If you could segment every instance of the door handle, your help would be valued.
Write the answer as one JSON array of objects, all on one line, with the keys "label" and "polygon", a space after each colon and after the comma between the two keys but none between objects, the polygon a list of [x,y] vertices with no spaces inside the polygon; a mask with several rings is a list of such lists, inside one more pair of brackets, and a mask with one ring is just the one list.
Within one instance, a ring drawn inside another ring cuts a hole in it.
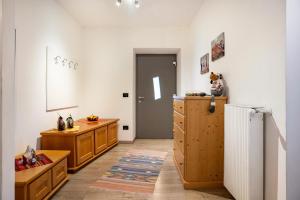
[{"label": "door handle", "polygon": [[138,99],[138,103],[142,103],[142,102],[145,98],[146,97],[139,96]]}]

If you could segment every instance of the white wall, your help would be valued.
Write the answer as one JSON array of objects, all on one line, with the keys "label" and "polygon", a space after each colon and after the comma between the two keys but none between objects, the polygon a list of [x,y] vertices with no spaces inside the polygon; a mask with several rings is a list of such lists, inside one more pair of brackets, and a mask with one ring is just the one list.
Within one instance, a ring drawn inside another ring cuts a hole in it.
[{"label": "white wall", "polygon": [[[0,77],[2,77],[2,62],[3,46],[2,48],[3,42],[2,36],[3,28],[3,23],[2,18],[3,20],[2,12],[3,14],[2,8],[3,10],[3,4],[2,0],[0,0]],[[0,136],[0,177],[2,177],[2,114],[0,116],[0,131],[1,129]],[[0,94],[0,113],[2,113],[2,98],[2,94]],[[0,179],[0,195],[2,192],[2,179]],[[2,91],[2,81],[0,81],[0,87]]]},{"label": "white wall", "polygon": [[[16,18],[17,40],[16,65],[16,88],[15,92],[16,98],[16,139],[15,149],[16,153],[23,152],[28,144],[34,147],[40,143],[37,140],[41,131],[56,127],[57,116],[57,112],[46,112],[46,92],[45,88],[46,78],[46,46],[49,45],[63,52],[67,55],[73,55],[75,58],[80,59],[81,53],[81,29],[78,23],[71,18],[54,0],[16,0]],[[78,108],[58,112],[65,117],[71,112],[75,118],[78,116]],[[84,67],[81,65],[80,70]]]},{"label": "white wall", "polygon": [[273,112],[272,116],[266,116],[265,132],[266,144],[266,158],[265,169],[266,175],[265,196],[267,200],[282,200],[286,199],[286,175],[285,171],[286,159],[286,150],[285,93],[285,2],[282,0],[242,0],[244,1],[232,0],[223,1],[217,0],[205,0],[198,14],[195,18],[191,26],[191,40],[190,47],[192,50],[192,64],[186,70],[190,71],[193,77],[193,89],[208,92],[210,87],[209,80],[209,73],[204,75],[200,75],[200,57],[209,52],[210,54],[211,41],[217,37],[220,33],[225,32],[225,44],[226,52],[224,57],[214,62],[210,62],[210,71],[218,72],[222,73],[229,89],[227,93],[230,103],[237,104],[259,105],[271,108]]},{"label": "white wall", "polygon": [[[187,54],[185,47],[187,38],[187,28],[182,27],[174,28],[161,28],[85,30],[83,36],[80,25],[75,21],[53,0],[16,0],[15,12],[16,12],[15,20],[17,36],[16,41],[16,59],[15,82],[12,78],[10,82],[15,83],[15,91],[9,87],[10,93],[14,91],[15,101],[7,102],[14,107],[5,116],[11,125],[6,127],[6,133],[9,128],[16,129],[6,136],[16,143],[7,143],[2,147],[7,148],[11,144],[13,153],[4,155],[5,160],[13,160],[10,156],[23,152],[28,144],[39,149],[39,132],[55,127],[57,118],[56,112],[46,112],[46,46],[50,46],[72,55],[77,59],[85,58],[79,69],[84,76],[80,82],[82,87],[78,89],[83,101],[79,100],[79,108],[57,111],[64,116],[70,113],[76,118],[93,113],[103,117],[117,117],[121,119],[120,124],[128,124],[131,129],[127,132],[120,131],[120,140],[131,141],[135,137],[134,124],[134,108],[135,102],[133,95],[135,89],[134,76],[134,49],[156,48],[179,49],[180,62],[184,63],[185,59],[181,57]],[[8,176],[1,176],[4,183],[9,183],[6,177],[10,177],[11,183],[8,187],[12,185],[14,180],[13,163],[2,168]],[[178,85],[178,91],[182,91],[188,88],[188,81]],[[178,69],[178,83],[188,76]],[[130,92],[130,98],[124,100],[121,96],[123,92]],[[14,192],[5,188],[8,193],[14,194]],[[12,106],[6,106],[5,111],[9,110]],[[84,39],[83,51],[81,40]],[[88,66],[83,70],[83,66]],[[5,137],[3,141],[8,141]]]},{"label": "white wall", "polygon": [[15,41],[14,34],[14,0],[4,0],[0,2],[3,3],[2,8],[2,24],[1,50],[2,54],[1,65],[1,121],[1,151],[1,168],[1,188],[0,199],[6,200],[7,199],[14,199],[15,172],[14,169],[14,158],[15,154],[14,149],[15,139],[14,141],[15,129],[14,123],[15,117],[15,100],[14,89],[15,85],[14,78],[14,71],[15,73],[14,64]]},{"label": "white wall", "polygon": [[[225,32],[226,48],[226,57],[211,63],[210,70],[223,73],[229,87],[228,95],[233,103],[239,103],[261,105],[272,107],[277,124],[283,134],[285,134],[285,100],[284,96],[285,92],[285,71],[284,66],[285,62],[284,23],[284,2],[281,0],[249,0],[239,1],[235,0],[223,1],[214,0],[210,1],[205,1],[198,15],[192,25],[192,48],[194,51],[193,62],[194,86],[195,88],[209,92],[210,85],[209,80],[209,73],[205,75],[200,75],[199,70],[199,58],[206,53],[210,52],[211,41],[222,32]],[[280,97],[275,99],[273,97]]]},{"label": "white wall", "polygon": [[[83,49],[83,55],[85,68],[84,75],[84,85],[83,96],[85,97],[82,109],[82,116],[93,113],[105,118],[116,117],[120,118],[119,136],[121,141],[131,141],[135,138],[134,115],[135,98],[134,97],[135,85],[134,64],[135,66],[134,51],[135,48],[177,48],[181,49],[181,65],[183,66],[186,61],[184,57],[187,53],[185,49],[187,37],[187,28],[181,27],[177,28],[150,28],[128,29],[88,29],[84,30],[83,39],[84,48]],[[179,69],[178,76],[179,81],[187,76],[183,70],[182,74]],[[186,84],[182,84],[178,89],[181,91],[188,87],[188,81]],[[122,125],[129,125],[129,131],[120,130]],[[122,98],[122,92],[129,92],[129,98]]]},{"label": "white wall", "polygon": [[[56,113],[46,113],[45,78],[45,47],[50,44],[70,52],[82,60],[82,86],[79,90],[82,98],[79,109],[67,110],[60,113],[65,115],[70,112],[75,116],[84,116],[92,113],[106,118],[117,117],[121,119],[119,135],[121,141],[132,141],[135,136],[134,122],[135,86],[134,49],[157,48],[180,48],[180,68],[178,72],[178,94],[182,95],[189,90],[197,90],[209,92],[209,82],[208,75],[200,75],[200,57],[210,51],[210,42],[222,32],[225,32],[226,42],[226,56],[218,61],[211,63],[210,70],[223,73],[229,89],[228,93],[230,103],[261,105],[273,109],[273,116],[266,116],[265,132],[266,136],[266,186],[265,190],[267,200],[286,200],[286,177],[285,173],[286,157],[285,86],[285,30],[285,15],[284,0],[229,0],[225,1],[215,0],[205,0],[202,7],[189,29],[185,27],[166,28],[126,28],[86,29],[81,32],[80,26],[60,7],[52,0],[17,0],[16,13],[17,40],[16,81],[16,152],[23,151],[27,144],[36,145],[39,132],[55,126],[57,117]],[[121,131],[121,125],[130,125],[129,131]],[[122,92],[129,92],[129,98],[122,98]],[[82,38],[82,47],[80,42]]]},{"label": "white wall", "polygon": [[300,59],[299,55],[300,43],[299,37],[300,33],[299,21],[300,21],[300,0],[287,0],[287,67],[287,138],[288,142],[287,149],[288,147],[287,156],[287,200],[300,200],[300,192],[299,188],[300,182],[300,175],[299,171],[300,167],[300,144],[299,146],[300,137],[299,133],[300,127],[299,119],[300,111],[299,101],[300,97],[300,91],[298,81],[297,82],[300,72]]}]

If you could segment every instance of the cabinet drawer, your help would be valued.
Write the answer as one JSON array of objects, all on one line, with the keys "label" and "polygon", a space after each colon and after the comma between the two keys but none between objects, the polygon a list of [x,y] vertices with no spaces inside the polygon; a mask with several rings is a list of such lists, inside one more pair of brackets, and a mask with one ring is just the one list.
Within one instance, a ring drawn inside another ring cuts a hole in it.
[{"label": "cabinet drawer", "polygon": [[174,142],[174,155],[176,163],[180,171],[180,172],[184,178],[184,157],[182,153],[180,151],[178,147],[176,142]]},{"label": "cabinet drawer", "polygon": [[32,200],[40,200],[44,198],[51,190],[52,189],[51,184],[51,172],[50,170],[45,173],[46,174],[41,175],[41,176],[31,183],[30,182],[29,189],[29,199]]},{"label": "cabinet drawer", "polygon": [[184,114],[184,101],[183,100],[179,100],[175,99],[173,102],[173,106],[174,110],[182,114]]},{"label": "cabinet drawer", "polygon": [[118,128],[117,123],[113,123],[113,124],[108,125],[108,146],[109,146],[117,142],[118,140]]},{"label": "cabinet drawer", "polygon": [[174,123],[176,123],[184,132],[184,116],[176,112],[174,112]]},{"label": "cabinet drawer", "polygon": [[60,162],[55,166],[52,169],[52,183],[53,183],[52,187],[55,188],[67,175],[67,160],[66,158]]},{"label": "cabinet drawer", "polygon": [[106,150],[107,144],[107,126],[100,128],[95,130],[95,154],[101,153],[105,148]]},{"label": "cabinet drawer", "polygon": [[182,132],[182,130],[175,124],[173,125],[174,139],[178,146],[180,151],[182,152],[180,153],[184,153],[184,145],[185,141],[184,140],[184,132]]},{"label": "cabinet drawer", "polygon": [[93,135],[94,137],[94,131],[90,131],[92,132],[88,132],[81,135],[77,136],[76,140],[77,154],[77,164],[79,165],[89,159],[93,157],[94,145],[94,140]]}]

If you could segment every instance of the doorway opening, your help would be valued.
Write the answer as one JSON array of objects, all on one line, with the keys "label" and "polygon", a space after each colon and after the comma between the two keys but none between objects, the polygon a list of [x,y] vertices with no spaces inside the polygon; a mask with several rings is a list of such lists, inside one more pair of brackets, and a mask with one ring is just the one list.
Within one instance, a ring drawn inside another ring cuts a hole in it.
[{"label": "doorway opening", "polygon": [[135,100],[136,108],[136,139],[172,139],[173,137],[172,131],[173,123],[173,95],[177,93],[177,54],[136,54],[136,96]]}]

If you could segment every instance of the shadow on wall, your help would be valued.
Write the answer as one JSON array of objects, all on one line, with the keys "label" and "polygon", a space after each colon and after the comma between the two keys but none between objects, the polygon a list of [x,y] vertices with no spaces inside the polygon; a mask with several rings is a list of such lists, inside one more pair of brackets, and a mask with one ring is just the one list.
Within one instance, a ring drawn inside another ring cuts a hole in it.
[{"label": "shadow on wall", "polygon": [[38,137],[37,139],[36,146],[36,150],[40,150],[41,148],[41,137]]},{"label": "shadow on wall", "polygon": [[278,179],[279,181],[278,173],[279,175],[278,166],[279,146],[280,144],[285,151],[286,151],[287,147],[286,141],[285,140],[281,135],[279,130],[272,115],[271,115],[266,114],[265,117],[264,131],[265,135],[264,142],[265,140],[264,151],[265,160],[264,167],[264,176],[265,174],[264,181],[265,179],[264,188],[265,192],[264,193],[264,199],[267,200],[277,200],[278,198]]}]

